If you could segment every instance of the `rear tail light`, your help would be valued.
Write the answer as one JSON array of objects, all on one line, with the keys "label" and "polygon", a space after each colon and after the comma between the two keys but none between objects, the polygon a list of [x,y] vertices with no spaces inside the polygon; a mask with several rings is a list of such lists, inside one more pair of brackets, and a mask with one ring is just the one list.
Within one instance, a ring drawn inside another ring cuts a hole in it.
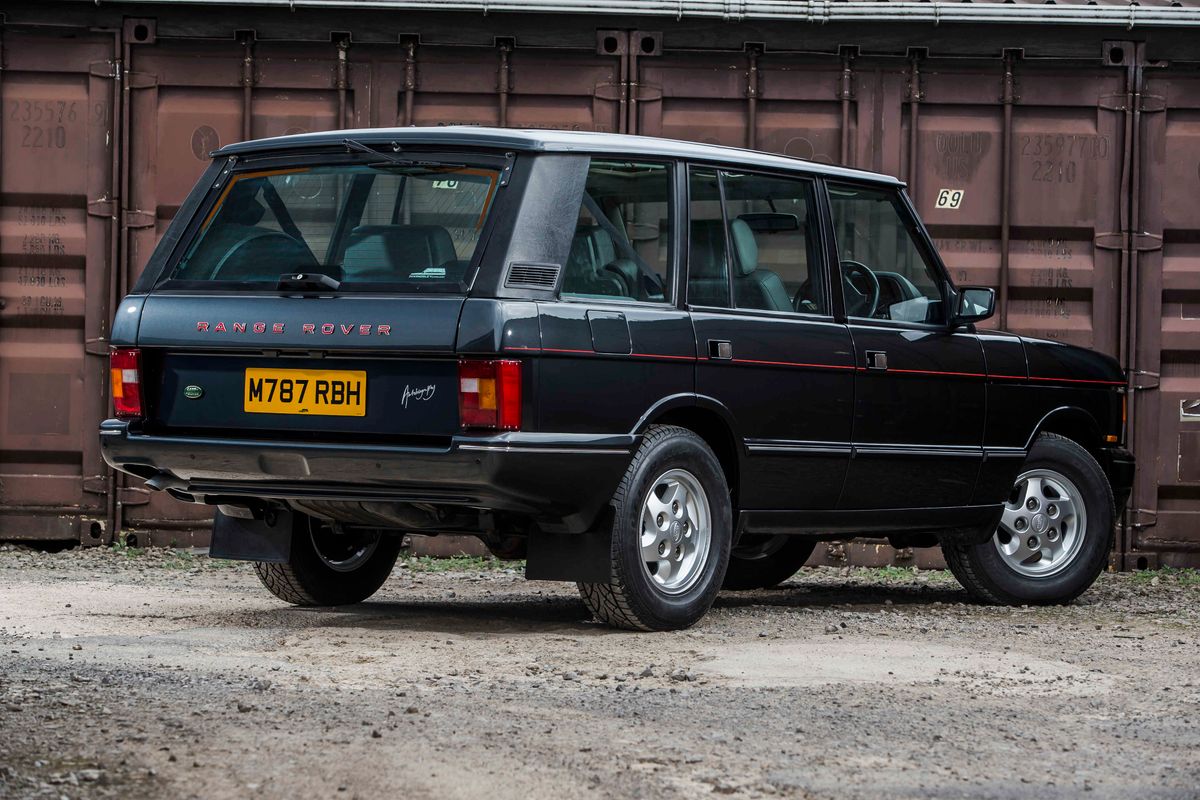
[{"label": "rear tail light", "polygon": [[521,425],[521,362],[516,360],[464,360],[459,361],[459,404],[461,425],[465,428],[483,428],[497,430],[518,430]]},{"label": "rear tail light", "polygon": [[139,349],[112,349],[110,356],[110,365],[114,410],[117,417],[124,419],[140,418],[143,414],[140,366],[140,353]]}]

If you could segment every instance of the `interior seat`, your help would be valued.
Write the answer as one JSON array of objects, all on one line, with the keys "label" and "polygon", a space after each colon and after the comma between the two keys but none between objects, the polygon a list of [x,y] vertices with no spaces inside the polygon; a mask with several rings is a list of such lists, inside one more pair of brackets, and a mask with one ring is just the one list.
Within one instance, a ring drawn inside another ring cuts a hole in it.
[{"label": "interior seat", "polygon": [[752,229],[743,219],[733,219],[730,224],[730,238],[735,257],[735,275],[734,286],[738,307],[780,311],[794,311],[789,295],[782,281],[773,270],[758,268],[758,246]]},{"label": "interior seat", "polygon": [[435,225],[363,225],[355,228],[349,233],[342,268],[346,280],[403,280],[414,274],[436,267],[444,267],[458,260],[452,237],[444,227]]},{"label": "interior seat", "polygon": [[604,267],[616,258],[615,248],[608,234],[596,226],[580,226],[574,235],[564,272],[562,291],[571,294],[609,296],[627,296],[623,280],[617,274],[605,271]]},{"label": "interior seat", "polygon": [[688,271],[688,304],[724,308],[729,305],[728,290],[728,281],[725,271],[725,245],[722,219],[708,220],[692,220]]}]

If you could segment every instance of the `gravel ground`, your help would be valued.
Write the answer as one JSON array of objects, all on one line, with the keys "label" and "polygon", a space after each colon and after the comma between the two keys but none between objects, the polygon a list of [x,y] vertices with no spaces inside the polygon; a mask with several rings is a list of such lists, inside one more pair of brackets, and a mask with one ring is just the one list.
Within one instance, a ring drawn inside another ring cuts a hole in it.
[{"label": "gravel ground", "polygon": [[527,582],[515,573],[470,562],[439,572],[428,562],[405,561],[371,603],[344,609],[291,609],[267,594],[249,567],[176,551],[132,553],[102,548],[53,555],[3,547],[0,552],[0,797],[198,797],[606,798],[610,797],[1095,798],[1200,797],[1200,584],[1197,573],[1108,575],[1071,607],[1003,609],[972,605],[946,572],[806,569],[779,590],[723,595],[705,621],[690,631],[668,634],[618,633],[593,624],[569,585]]}]

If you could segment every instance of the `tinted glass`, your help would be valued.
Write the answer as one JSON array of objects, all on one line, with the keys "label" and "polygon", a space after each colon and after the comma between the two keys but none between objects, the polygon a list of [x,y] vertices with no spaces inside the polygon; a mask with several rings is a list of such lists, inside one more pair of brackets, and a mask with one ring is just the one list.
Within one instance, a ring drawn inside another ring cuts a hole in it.
[{"label": "tinted glass", "polygon": [[670,299],[671,230],[672,209],[670,169],[667,165],[619,160],[592,159],[562,282],[562,294],[569,297],[608,298],[652,302],[662,302]]},{"label": "tinted glass", "polygon": [[895,190],[831,184],[829,188],[832,215],[839,252],[848,316],[926,323],[941,323],[945,320],[939,271],[926,261],[915,241],[915,229]]},{"label": "tinted glass", "polygon": [[275,284],[282,275],[293,272],[320,272],[349,285],[420,283],[424,289],[454,290],[462,286],[497,189],[499,171],[489,167],[390,166],[339,166],[243,173],[232,178],[171,278],[176,281],[258,286]]},{"label": "tinted glass", "polygon": [[818,219],[813,199],[814,187],[810,180],[722,172],[722,178],[733,272],[734,301],[738,307],[775,311],[829,314],[830,310],[823,277]]}]

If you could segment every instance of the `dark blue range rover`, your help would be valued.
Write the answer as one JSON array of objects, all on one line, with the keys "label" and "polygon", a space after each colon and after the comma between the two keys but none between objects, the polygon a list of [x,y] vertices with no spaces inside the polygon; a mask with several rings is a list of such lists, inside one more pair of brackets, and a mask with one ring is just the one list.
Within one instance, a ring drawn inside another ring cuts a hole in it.
[{"label": "dark blue range rover", "polygon": [[107,462],[182,501],[214,505],[213,555],[253,560],[267,589],[293,604],[332,605],[363,601],[379,588],[394,565],[402,534],[464,533],[478,536],[501,558],[526,558],[529,578],[576,581],[589,608],[605,623],[636,629],[680,629],[701,618],[720,589],[767,588],[792,576],[821,540],[884,535],[895,547],[939,546],[965,588],[993,603],[1058,603],[1080,595],[1104,567],[1134,466],[1122,445],[1124,378],[1114,360],[1083,349],[974,327],[992,313],[992,290],[954,286],[900,184],[893,178],[742,150],[630,136],[470,128],[325,132],[243,143],[221,149],[182,207],[114,322],[112,364],[115,415],[99,431]]}]

